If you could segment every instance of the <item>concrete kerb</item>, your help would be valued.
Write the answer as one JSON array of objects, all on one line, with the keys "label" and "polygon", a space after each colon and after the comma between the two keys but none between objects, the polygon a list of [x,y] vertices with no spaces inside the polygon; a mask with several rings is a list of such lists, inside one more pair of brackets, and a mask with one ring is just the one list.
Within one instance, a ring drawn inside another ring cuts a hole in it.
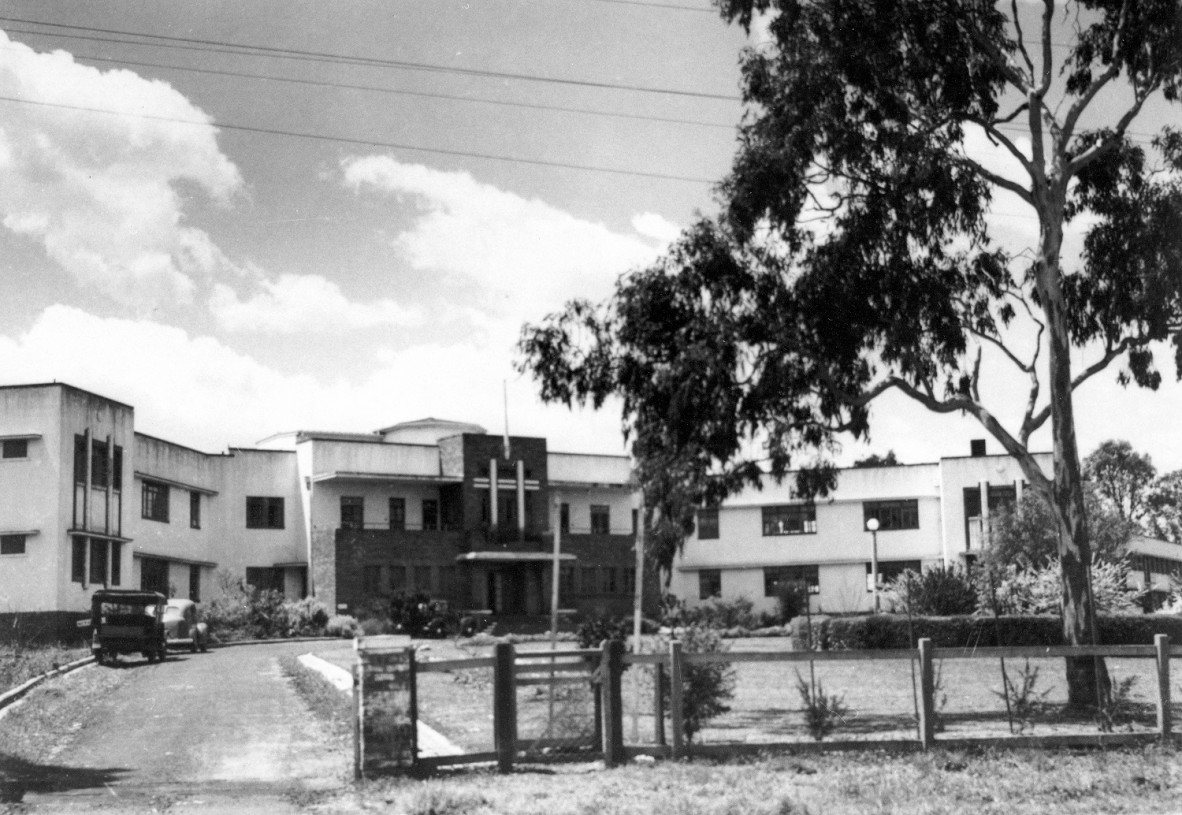
[{"label": "concrete kerb", "polygon": [[22,698],[31,690],[48,679],[65,674],[94,662],[94,656],[87,656],[58,667],[31,679],[20,685],[0,695],[0,710],[4,710],[9,706]]},{"label": "concrete kerb", "polygon": [[351,641],[352,638],[338,637],[294,637],[290,638],[281,638],[259,639],[210,642],[208,646],[212,649],[250,645],[316,642],[330,642]]}]

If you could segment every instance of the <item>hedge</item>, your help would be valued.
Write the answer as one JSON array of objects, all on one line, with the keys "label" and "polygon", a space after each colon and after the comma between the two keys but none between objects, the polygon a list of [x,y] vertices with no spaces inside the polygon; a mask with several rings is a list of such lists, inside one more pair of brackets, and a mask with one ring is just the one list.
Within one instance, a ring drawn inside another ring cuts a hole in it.
[{"label": "hedge", "polygon": [[[853,617],[813,616],[812,647],[816,650],[901,649],[913,647],[918,638],[929,638],[935,647],[956,648],[1059,645],[1063,643],[1060,618],[1056,615],[987,617],[981,616],[913,617],[909,633],[907,617],[898,615],[881,614]],[[1168,634],[1174,643],[1182,644],[1182,615],[1155,614],[1151,615],[1111,615],[1098,618],[1099,643],[1109,645],[1151,645],[1155,634]],[[798,617],[792,623],[792,642],[794,650],[805,650],[808,646],[808,621]]]}]

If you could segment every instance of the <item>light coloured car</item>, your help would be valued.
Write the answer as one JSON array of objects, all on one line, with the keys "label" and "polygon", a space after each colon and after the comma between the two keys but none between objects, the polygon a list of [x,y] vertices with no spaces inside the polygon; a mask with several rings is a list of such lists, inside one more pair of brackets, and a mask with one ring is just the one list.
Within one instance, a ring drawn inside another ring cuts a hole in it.
[{"label": "light coloured car", "polygon": [[169,648],[179,648],[188,647],[192,653],[208,651],[209,637],[207,624],[199,620],[198,606],[193,600],[174,598],[168,600],[164,612],[163,619],[167,637],[167,643]]}]

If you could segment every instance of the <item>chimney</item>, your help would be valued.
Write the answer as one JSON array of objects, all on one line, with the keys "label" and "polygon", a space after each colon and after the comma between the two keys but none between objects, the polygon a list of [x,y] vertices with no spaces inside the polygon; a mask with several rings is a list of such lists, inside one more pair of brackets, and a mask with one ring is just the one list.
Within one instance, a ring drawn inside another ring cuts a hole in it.
[{"label": "chimney", "polygon": [[972,457],[982,457],[986,456],[986,439],[973,439],[970,443]]}]

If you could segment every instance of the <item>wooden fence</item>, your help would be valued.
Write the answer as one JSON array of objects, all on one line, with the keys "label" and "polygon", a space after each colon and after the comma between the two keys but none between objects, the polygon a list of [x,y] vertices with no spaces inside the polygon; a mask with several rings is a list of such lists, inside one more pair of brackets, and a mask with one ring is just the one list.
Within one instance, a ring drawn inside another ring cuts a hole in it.
[{"label": "wooden fence", "polygon": [[[602,649],[517,652],[512,645],[497,645],[491,657],[416,663],[410,675],[478,669],[492,670],[493,722],[493,751],[418,758],[417,769],[428,770],[447,765],[495,762],[501,772],[509,772],[523,755],[518,736],[517,689],[522,686],[591,683],[595,688],[595,742],[592,753],[582,758],[601,758],[609,768],[639,755],[670,758],[728,755],[779,750],[826,750],[865,749],[926,750],[936,746],[960,747],[988,745],[1032,746],[1133,744],[1172,738],[1169,659],[1182,656],[1182,647],[1171,646],[1167,635],[1158,635],[1150,646],[1013,647],[962,649],[938,649],[922,638],[916,649],[803,652],[756,652],[684,653],[680,642],[672,642],[666,653],[628,654],[620,642],[604,642]],[[918,664],[918,737],[909,739],[835,740],[816,743],[789,741],[752,744],[687,744],[683,737],[683,679],[687,666],[721,662],[733,664],[760,662],[795,663],[907,661]],[[1156,729],[1144,732],[955,738],[937,735],[933,662],[946,659],[994,660],[1015,658],[1035,659],[1083,656],[1153,659],[1156,679]],[[622,676],[628,665],[648,665],[653,671],[652,717],[654,725],[651,743],[625,746]],[[669,737],[666,741],[665,716],[669,715]],[[662,697],[667,686],[669,699]]]}]

